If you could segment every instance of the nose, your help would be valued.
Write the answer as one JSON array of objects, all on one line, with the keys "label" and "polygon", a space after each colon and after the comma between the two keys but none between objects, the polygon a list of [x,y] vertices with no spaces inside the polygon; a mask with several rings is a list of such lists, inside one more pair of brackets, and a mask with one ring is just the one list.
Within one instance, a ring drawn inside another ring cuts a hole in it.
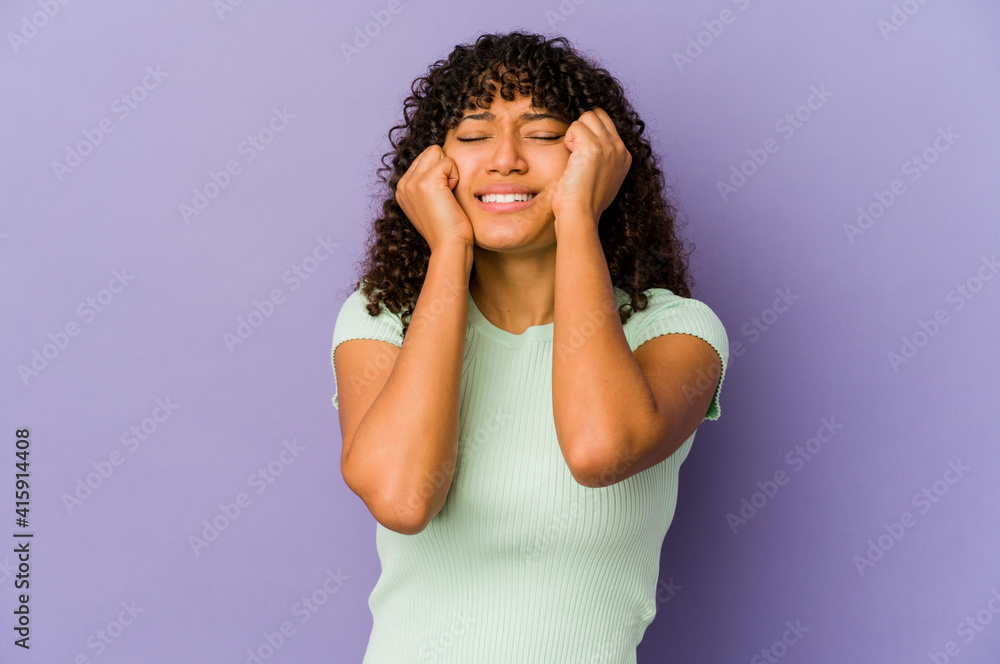
[{"label": "nose", "polygon": [[523,173],[527,170],[527,164],[522,153],[519,138],[511,132],[498,132],[494,142],[494,149],[489,164],[489,171],[505,174],[515,171]]}]

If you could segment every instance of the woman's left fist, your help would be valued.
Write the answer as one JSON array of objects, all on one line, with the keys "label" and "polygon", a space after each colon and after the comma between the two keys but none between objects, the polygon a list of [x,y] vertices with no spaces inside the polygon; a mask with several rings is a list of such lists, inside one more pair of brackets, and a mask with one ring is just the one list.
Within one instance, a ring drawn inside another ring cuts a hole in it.
[{"label": "woman's left fist", "polygon": [[609,115],[600,107],[581,114],[577,120],[571,123],[564,136],[564,143],[571,152],[564,172],[553,191],[552,208],[557,220],[562,212],[570,211],[591,215],[597,224],[604,210],[610,206],[630,168],[632,157],[620,137]]}]

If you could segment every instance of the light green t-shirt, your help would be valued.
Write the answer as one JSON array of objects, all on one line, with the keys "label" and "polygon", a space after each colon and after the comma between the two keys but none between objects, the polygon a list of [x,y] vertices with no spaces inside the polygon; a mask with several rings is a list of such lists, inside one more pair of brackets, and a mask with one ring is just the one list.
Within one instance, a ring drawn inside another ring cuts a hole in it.
[{"label": "light green t-shirt", "polygon": [[[368,600],[374,622],[363,664],[405,664],[409,662],[527,664],[538,663],[635,664],[637,646],[655,614],[660,549],[676,507],[679,468],[691,449],[694,433],[665,461],[606,488],[587,488],[574,481],[555,437],[551,386],[554,323],[530,327],[518,336],[495,326],[484,317],[469,294],[469,316],[461,380],[458,457],[453,481],[444,507],[418,535],[403,535],[376,524],[376,545],[383,570]],[[726,329],[710,308],[698,300],[680,297],[665,289],[649,289],[649,308],[632,314],[623,329],[632,351],[655,336],[677,332],[697,336],[715,347],[724,369],[705,419],[716,420],[720,416],[719,394],[729,356]],[[401,320],[384,308],[378,317],[368,316],[360,289],[346,299],[335,323],[333,350],[343,341],[360,338],[378,339],[402,346]],[[628,301],[627,293],[615,287],[619,305]]]}]

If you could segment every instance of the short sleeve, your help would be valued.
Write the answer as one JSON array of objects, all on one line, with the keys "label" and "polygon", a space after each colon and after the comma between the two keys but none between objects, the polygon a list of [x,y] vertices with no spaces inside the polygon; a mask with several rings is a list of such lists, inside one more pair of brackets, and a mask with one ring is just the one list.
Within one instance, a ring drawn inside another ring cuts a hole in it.
[{"label": "short sleeve", "polygon": [[652,288],[647,291],[649,305],[645,310],[633,313],[625,325],[626,337],[633,351],[647,341],[658,336],[675,333],[689,334],[701,338],[712,346],[720,357],[722,370],[714,395],[704,419],[716,420],[721,416],[720,394],[729,358],[729,345],[727,333],[721,321],[708,305],[698,300],[679,296],[666,289]]},{"label": "short sleeve", "polygon": [[338,393],[336,386],[335,351],[341,342],[356,339],[369,339],[386,341],[401,348],[403,340],[402,322],[398,314],[394,314],[381,305],[381,313],[377,316],[371,316],[366,309],[368,302],[360,288],[349,296],[342,305],[337,317],[334,330],[331,353],[331,365],[334,372],[335,394],[332,400],[334,407],[339,410]]}]

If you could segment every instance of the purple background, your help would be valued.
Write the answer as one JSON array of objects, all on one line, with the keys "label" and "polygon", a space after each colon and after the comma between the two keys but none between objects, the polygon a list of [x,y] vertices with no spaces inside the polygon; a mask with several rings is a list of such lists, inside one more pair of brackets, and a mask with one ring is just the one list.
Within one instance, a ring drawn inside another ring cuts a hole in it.
[{"label": "purple background", "polygon": [[[11,0],[0,7],[0,82],[2,337],[0,372],[0,513],[6,514],[0,558],[0,662],[243,662],[287,621],[295,628],[267,662],[360,662],[372,622],[366,601],[379,573],[374,520],[339,475],[340,436],[329,355],[336,314],[350,290],[371,212],[370,184],[411,81],[458,43],[511,27],[562,35],[597,56],[625,85],[648,127],[695,241],[696,292],[723,320],[733,345],[719,422],[704,423],[682,472],[678,511],[663,546],[659,610],[639,649],[639,662],[758,662],[773,659],[790,662],[927,662],[954,642],[947,661],[994,662],[1000,650],[998,557],[997,330],[1000,323],[1000,280],[981,262],[998,255],[1000,9],[991,0],[822,3],[573,1],[491,3],[400,1],[398,14],[348,60],[341,49],[388,3],[244,2],[221,14],[210,0],[159,3]],[[31,651],[14,646],[14,429],[31,428]],[[188,224],[179,210],[231,160],[241,169]],[[189,541],[243,491],[250,502],[197,556]],[[225,337],[277,288],[283,297],[248,339],[233,347]],[[768,160],[725,198],[717,186],[770,139]],[[113,128],[70,172],[53,170],[105,117]],[[898,193],[883,214],[850,239],[844,229],[896,181]],[[303,623],[300,599],[322,588],[327,569],[348,579]],[[243,140],[268,127],[275,108],[293,115],[252,160]],[[19,373],[71,322],[78,330],[35,376]],[[788,459],[820,429],[822,417],[842,426],[807,462]],[[127,432],[157,414],[157,398],[177,407],[142,442]],[[779,289],[797,298],[782,314],[771,310]],[[133,278],[107,302],[114,270]],[[76,504],[66,502],[88,478],[97,487]],[[269,483],[250,477],[267,464],[282,472]],[[905,162],[925,152],[935,163],[915,172]],[[123,601],[143,611],[120,630]],[[792,134],[779,121],[798,110],[804,120]],[[893,368],[905,337],[920,345]],[[98,629],[117,636],[100,654]],[[304,281],[287,276],[293,266],[313,270]],[[806,109],[813,86],[830,94]],[[792,642],[786,620],[808,630]],[[315,254],[319,238],[337,248]],[[787,484],[766,485],[780,470]],[[742,506],[747,523],[730,525]]]}]

